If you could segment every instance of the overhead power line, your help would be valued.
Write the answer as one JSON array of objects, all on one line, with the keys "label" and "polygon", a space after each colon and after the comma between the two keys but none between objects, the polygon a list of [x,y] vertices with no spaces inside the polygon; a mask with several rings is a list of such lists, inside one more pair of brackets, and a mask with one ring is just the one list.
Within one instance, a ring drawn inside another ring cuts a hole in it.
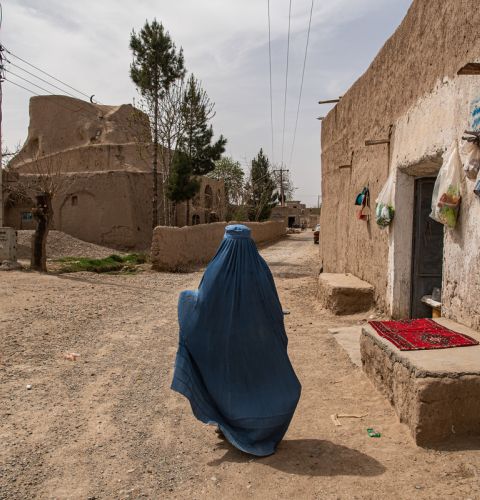
[{"label": "overhead power line", "polygon": [[36,66],[7,49],[4,45],[3,47],[8,54],[24,63],[40,72],[65,86],[74,91],[88,98],[91,98],[88,94],[79,90],[47,72]]},{"label": "overhead power line", "polygon": [[285,84],[284,103],[283,124],[282,141],[281,164],[283,167],[284,153],[285,134],[286,118],[287,93],[288,87],[288,81],[289,59],[290,32],[291,22],[291,10],[292,0],[289,0],[289,18],[288,23],[287,46],[286,68],[285,79]]},{"label": "overhead power line", "polygon": [[292,161],[294,151],[298,121],[302,95],[304,79],[306,64],[309,42],[313,9],[314,5],[314,0],[312,0],[311,3],[310,13],[308,26],[303,65],[301,80],[299,95],[296,117],[293,138],[291,150],[290,153],[289,162],[290,166]]},{"label": "overhead power line", "polygon": [[35,83],[28,79],[21,76],[7,68],[5,68],[5,71],[10,74],[18,78],[19,78],[29,84],[34,86],[50,95],[52,95],[51,91]]},{"label": "overhead power line", "polygon": [[70,96],[70,97],[77,98],[76,96],[52,83],[29,71],[14,63],[7,59],[5,60],[11,65],[32,76],[45,83],[66,94]]},{"label": "overhead power line", "polygon": [[273,103],[272,80],[272,68],[271,45],[271,30],[270,7],[270,0],[267,0],[268,18],[268,29],[269,51],[269,64],[270,86],[270,110],[271,132],[271,147],[272,163],[274,163],[274,137],[273,114]]},{"label": "overhead power line", "polygon": [[[91,115],[84,113],[81,108],[74,109],[61,103],[56,100],[51,101],[56,105],[74,113],[78,113],[86,118],[91,119]],[[55,95],[50,92],[42,87],[39,86],[29,80],[22,77],[14,73],[7,69],[5,69],[5,72],[16,77],[21,79],[23,84],[25,82],[39,88],[45,92],[49,95]],[[37,96],[42,96],[37,92],[24,86],[10,79],[4,78],[5,80],[12,84]]]},{"label": "overhead power line", "polygon": [[6,78],[4,78],[5,81],[18,87],[33,94],[37,96],[40,96],[36,92],[21,85],[13,81]]}]

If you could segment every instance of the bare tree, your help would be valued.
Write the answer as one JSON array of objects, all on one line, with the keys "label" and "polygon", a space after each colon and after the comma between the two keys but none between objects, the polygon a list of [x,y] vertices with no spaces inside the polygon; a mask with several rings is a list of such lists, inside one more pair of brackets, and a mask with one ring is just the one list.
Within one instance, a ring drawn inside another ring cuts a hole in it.
[{"label": "bare tree", "polygon": [[1,154],[2,162],[1,167],[6,168],[11,159],[18,154],[21,149],[21,144],[19,143],[12,149],[7,148],[9,147],[3,147],[2,150],[2,156]]},{"label": "bare tree", "polygon": [[184,102],[185,86],[183,78],[172,84],[159,103],[159,125],[158,129],[159,141],[163,147],[161,148],[160,155],[162,166],[162,186],[163,216],[165,225],[172,225],[174,218],[172,211],[172,205],[170,201],[167,197],[167,183],[173,162],[173,155],[182,139],[184,135],[186,127],[186,123],[182,111]]},{"label": "bare tree", "polygon": [[32,209],[33,215],[37,222],[36,229],[32,239],[31,269],[47,272],[46,257],[46,244],[48,235],[54,215],[53,201],[56,197],[66,194],[74,181],[74,175],[62,172],[62,163],[59,155],[53,154],[43,157],[27,157],[23,165],[23,172],[18,172],[18,182],[9,184],[8,189],[13,198],[19,200],[31,200],[35,205]]},{"label": "bare tree", "polygon": [[[185,130],[185,120],[182,114],[182,108],[184,100],[184,82],[182,78],[171,85],[158,101],[157,120],[158,153],[159,163],[159,172],[162,180],[161,193],[161,201],[158,212],[160,225],[174,225],[173,207],[166,195],[166,187],[172,166],[174,153],[179,142],[182,138]],[[144,127],[145,115],[152,123],[154,119],[152,107],[146,98],[140,98],[135,104],[129,124],[130,128],[135,129]],[[147,142],[140,136],[135,139],[137,146],[137,151],[140,159],[146,162],[151,162],[153,151],[153,145],[151,139]]]}]

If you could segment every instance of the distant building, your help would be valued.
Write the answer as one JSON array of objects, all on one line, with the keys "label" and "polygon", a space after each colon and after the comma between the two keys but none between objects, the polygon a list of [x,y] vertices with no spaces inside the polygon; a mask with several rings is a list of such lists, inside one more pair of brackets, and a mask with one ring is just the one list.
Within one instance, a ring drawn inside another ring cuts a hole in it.
[{"label": "distant building", "polygon": [[[62,182],[63,188],[53,200],[54,212],[53,229],[60,230],[86,241],[121,249],[143,249],[149,247],[152,235],[151,220],[152,200],[151,146],[148,118],[130,105],[110,106],[98,105],[64,96],[38,96],[30,99],[30,121],[27,141],[18,155],[13,158],[8,167],[10,179],[17,177],[19,185],[48,173]],[[200,192],[190,203],[188,222],[186,202],[176,206],[176,221],[179,226],[225,220],[224,182],[202,177]],[[16,229],[30,229],[36,227],[32,214],[33,200],[6,192],[4,199],[5,224]],[[165,201],[160,157],[158,173],[160,214]],[[11,181],[9,187],[15,187]]]},{"label": "distant building", "polygon": [[306,204],[304,204],[299,201],[287,201],[285,207],[277,206],[273,208],[270,218],[272,220],[284,220],[287,227],[313,227],[318,223],[319,217],[319,209],[306,208]]}]

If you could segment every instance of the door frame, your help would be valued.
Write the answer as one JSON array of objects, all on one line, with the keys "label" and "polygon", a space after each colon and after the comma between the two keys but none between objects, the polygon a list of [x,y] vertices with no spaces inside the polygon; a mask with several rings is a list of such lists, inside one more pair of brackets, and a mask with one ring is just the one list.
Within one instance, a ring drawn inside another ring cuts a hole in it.
[{"label": "door frame", "polygon": [[395,218],[388,230],[388,242],[389,246],[388,253],[387,301],[387,310],[391,317],[395,319],[410,318],[411,312],[412,253],[413,248],[415,180],[422,177],[436,177],[441,165],[441,157],[436,157],[402,168],[396,168],[395,199]]},{"label": "door frame", "polygon": [[[422,179],[429,179],[434,181],[435,177],[430,176],[420,177],[414,178],[414,204],[413,208],[412,231],[412,243],[411,266],[410,295],[410,309],[409,318],[414,318],[414,291],[415,283],[414,279],[418,270],[416,267],[418,255],[416,253],[416,243],[419,236],[418,231],[420,222],[417,216],[417,206],[420,188],[416,188],[419,186],[418,181]],[[443,261],[442,263],[441,275],[443,279]],[[442,247],[442,254],[443,252],[443,245]],[[444,244],[443,240],[442,244]]]}]

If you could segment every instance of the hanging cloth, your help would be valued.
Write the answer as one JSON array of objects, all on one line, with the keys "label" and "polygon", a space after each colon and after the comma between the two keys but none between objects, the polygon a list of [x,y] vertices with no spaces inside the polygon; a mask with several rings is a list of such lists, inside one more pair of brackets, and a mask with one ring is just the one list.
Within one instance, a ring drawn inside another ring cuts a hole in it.
[{"label": "hanging cloth", "polygon": [[219,249],[207,268],[197,291],[185,291],[181,293],[178,306],[180,333],[172,389],[189,399],[195,417],[204,423],[217,425],[231,444],[244,452],[259,456],[271,455],[287,431],[300,396],[301,387],[287,355],[287,342],[282,309],[271,272],[250,236],[250,229],[242,225],[228,225]]}]

